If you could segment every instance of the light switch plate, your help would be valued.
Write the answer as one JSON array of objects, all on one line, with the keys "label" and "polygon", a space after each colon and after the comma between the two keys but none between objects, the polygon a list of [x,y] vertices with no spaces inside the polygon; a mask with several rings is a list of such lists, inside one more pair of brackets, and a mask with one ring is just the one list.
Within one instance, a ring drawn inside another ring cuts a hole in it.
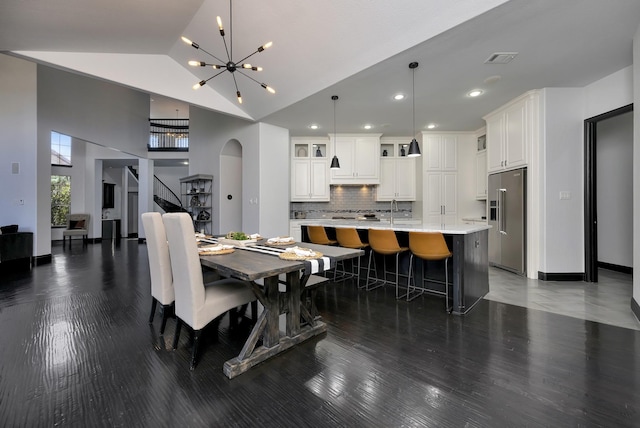
[{"label": "light switch plate", "polygon": [[567,191],[560,191],[560,195],[559,196],[560,200],[567,200],[571,199],[571,192]]}]

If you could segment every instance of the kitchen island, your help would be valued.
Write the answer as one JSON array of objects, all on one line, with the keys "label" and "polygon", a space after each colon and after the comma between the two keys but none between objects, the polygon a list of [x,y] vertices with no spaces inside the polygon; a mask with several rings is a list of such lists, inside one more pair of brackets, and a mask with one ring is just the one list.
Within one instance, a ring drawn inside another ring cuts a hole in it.
[{"label": "kitchen island", "polygon": [[323,225],[330,236],[335,234],[335,228],[356,228],[366,243],[367,229],[390,229],[396,232],[400,245],[408,247],[408,233],[412,231],[433,232],[442,232],[453,255],[450,267],[450,296],[453,302],[452,314],[463,315],[470,311],[476,303],[489,292],[488,269],[488,231],[490,226],[479,224],[443,225],[435,224],[418,224],[414,221],[398,220],[393,224],[383,221],[373,221],[330,219],[301,221],[303,241],[307,241],[306,226],[311,225]]}]

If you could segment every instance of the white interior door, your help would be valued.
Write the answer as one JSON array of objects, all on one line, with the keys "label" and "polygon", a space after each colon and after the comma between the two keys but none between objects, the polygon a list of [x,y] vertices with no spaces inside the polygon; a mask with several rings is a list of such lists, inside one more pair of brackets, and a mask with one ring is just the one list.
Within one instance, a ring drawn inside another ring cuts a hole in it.
[{"label": "white interior door", "polygon": [[237,141],[231,141],[227,143],[220,159],[221,164],[220,171],[220,209],[220,233],[223,234],[232,231],[242,231],[242,148]]}]

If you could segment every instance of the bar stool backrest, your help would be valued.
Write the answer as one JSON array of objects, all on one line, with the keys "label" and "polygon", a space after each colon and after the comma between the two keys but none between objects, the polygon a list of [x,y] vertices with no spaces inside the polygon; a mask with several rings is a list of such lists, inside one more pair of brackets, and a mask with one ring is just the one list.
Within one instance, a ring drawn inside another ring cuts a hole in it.
[{"label": "bar stool backrest", "polygon": [[442,233],[438,232],[409,232],[409,247],[411,251],[415,256],[425,260],[442,260],[452,256]]},{"label": "bar stool backrest", "polygon": [[336,228],[336,236],[338,243],[341,247],[350,248],[360,249],[368,246],[362,242],[355,228]]},{"label": "bar stool backrest", "polygon": [[324,245],[329,245],[337,243],[329,239],[323,226],[311,225],[307,226],[307,230],[309,237],[310,241],[315,244]]},{"label": "bar stool backrest", "polygon": [[403,251],[403,248],[400,247],[396,237],[395,232],[391,230],[369,229],[368,234],[369,243],[373,251],[377,252],[377,253],[386,255],[393,254]]}]

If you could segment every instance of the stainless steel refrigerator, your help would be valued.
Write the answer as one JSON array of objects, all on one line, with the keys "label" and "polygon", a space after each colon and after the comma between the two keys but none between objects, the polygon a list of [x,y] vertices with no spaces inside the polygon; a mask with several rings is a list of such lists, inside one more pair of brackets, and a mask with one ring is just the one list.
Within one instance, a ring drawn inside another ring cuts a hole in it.
[{"label": "stainless steel refrigerator", "polygon": [[488,201],[489,205],[488,222],[492,227],[489,231],[489,264],[523,275],[526,273],[526,168],[488,175]]}]

